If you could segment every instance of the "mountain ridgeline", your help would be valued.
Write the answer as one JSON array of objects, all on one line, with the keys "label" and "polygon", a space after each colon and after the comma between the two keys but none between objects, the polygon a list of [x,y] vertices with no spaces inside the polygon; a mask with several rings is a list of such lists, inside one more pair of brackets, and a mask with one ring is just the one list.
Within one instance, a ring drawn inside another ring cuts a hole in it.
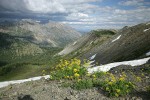
[{"label": "mountain ridgeline", "polygon": [[72,28],[63,24],[54,22],[50,22],[45,24],[41,24],[32,20],[23,20],[19,21],[12,22],[8,21],[5,21],[0,23],[0,60],[1,62],[10,61],[17,58],[21,58],[27,56],[34,56],[45,53],[46,52],[50,49],[46,49],[48,48],[62,48],[71,42],[72,42],[78,39],[81,35],[80,33],[76,31]]},{"label": "mountain ridgeline", "polygon": [[22,39],[27,40],[36,44],[43,46],[59,47],[63,47],[67,44],[74,41],[75,40],[81,36],[81,34],[80,33],[76,31],[72,28],[63,24],[54,22],[50,22],[45,24],[41,24],[32,20],[20,20],[22,21],[12,22],[8,22],[6,21],[2,23],[0,23],[0,32],[6,33],[13,36],[17,36]]},{"label": "mountain ridgeline", "polygon": [[[94,30],[88,33],[81,36],[81,34],[70,27],[60,23],[52,22],[45,24],[41,24],[31,20],[23,20],[15,22],[6,22],[0,23],[0,80],[9,80],[14,79],[29,78],[29,77],[41,75],[41,70],[45,69],[49,70],[55,66],[59,61],[60,59],[64,59],[79,58],[82,62],[85,58],[93,62],[92,65],[96,64],[105,64],[115,62],[125,61],[132,60],[140,58],[144,58],[150,56],[149,51],[150,53],[150,23],[148,22],[129,27],[127,26],[119,30],[109,29],[100,29]],[[19,70],[21,72],[16,74]],[[4,76],[7,77],[8,78],[4,78]],[[39,67],[44,66],[46,67]]]},{"label": "mountain ridgeline", "polygon": [[103,64],[111,63],[114,62],[118,62],[128,60],[132,60],[149,56],[150,55],[146,55],[150,50],[150,24],[148,21],[147,23],[143,23],[133,26],[129,27],[127,26],[117,31],[115,30],[95,30],[77,40],[75,43],[68,45],[65,49],[58,53],[61,55],[65,55],[73,57],[78,57],[81,59],[88,59],[94,61],[94,63]]}]

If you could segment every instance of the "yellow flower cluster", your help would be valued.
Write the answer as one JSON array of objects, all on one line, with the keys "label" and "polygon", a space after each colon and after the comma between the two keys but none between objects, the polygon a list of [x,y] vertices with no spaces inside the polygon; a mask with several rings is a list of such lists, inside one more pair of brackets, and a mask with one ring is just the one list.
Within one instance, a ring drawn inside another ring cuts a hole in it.
[{"label": "yellow flower cluster", "polygon": [[120,93],[120,89],[116,89],[116,92],[119,93]]},{"label": "yellow flower cluster", "polygon": [[[126,73],[125,75],[124,71],[120,77],[116,77],[112,74],[111,73],[107,73],[107,75],[109,75],[107,79],[105,81],[105,85],[104,83],[103,89],[108,92],[110,96],[115,96],[116,97],[124,95],[128,93],[134,88],[135,88],[133,83],[132,83],[128,81],[127,81],[126,77],[127,79]],[[140,80],[140,79],[138,76],[137,78]]]},{"label": "yellow flower cluster", "polygon": [[138,77],[137,75],[136,80],[137,82],[141,82],[141,77]]},{"label": "yellow flower cluster", "polygon": [[42,70],[42,75],[45,76],[46,71],[44,70]]},{"label": "yellow flower cluster", "polygon": [[75,58],[68,61],[69,60],[60,60],[60,63],[56,66],[54,72],[55,70],[55,75],[52,76],[56,76],[56,79],[63,79],[61,78],[70,79],[78,79],[87,73],[87,68],[86,68],[82,66],[81,67],[81,63],[80,59],[77,59]]},{"label": "yellow flower cluster", "polygon": [[107,79],[104,81],[109,82],[116,82],[116,77],[111,73],[106,73],[108,74],[110,79]]},{"label": "yellow flower cluster", "polygon": [[75,65],[80,66],[81,62],[80,59],[77,59],[76,58],[72,59],[70,60],[72,61],[64,60],[61,59],[59,64],[57,65],[55,69],[58,69],[56,70],[61,69],[63,70],[65,67],[68,67],[68,69],[72,69],[70,68]]},{"label": "yellow flower cluster", "polygon": [[126,75],[123,71],[122,74],[120,78],[119,79],[120,81],[124,81],[125,80],[127,76]]},{"label": "yellow flower cluster", "polygon": [[81,76],[77,73],[75,73],[74,76],[75,78],[79,78]]},{"label": "yellow flower cluster", "polygon": [[75,72],[75,74],[78,70],[76,68],[72,70]]}]

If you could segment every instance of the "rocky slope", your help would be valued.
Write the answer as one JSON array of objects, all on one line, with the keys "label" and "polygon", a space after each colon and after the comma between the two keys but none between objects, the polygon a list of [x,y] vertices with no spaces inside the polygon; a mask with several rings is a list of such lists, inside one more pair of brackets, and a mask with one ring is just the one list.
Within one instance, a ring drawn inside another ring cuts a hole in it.
[{"label": "rocky slope", "polygon": [[88,58],[95,54],[96,54],[95,58],[92,60],[94,60],[99,63],[103,64],[105,63],[116,62],[120,61],[131,60],[139,58],[142,56],[144,57],[149,50],[150,52],[150,32],[149,27],[150,29],[150,24],[144,23],[129,27],[125,27],[118,32],[118,34],[117,34],[109,40],[102,45],[98,46],[100,47],[92,48],[92,50],[85,54],[83,58]]},{"label": "rocky slope", "polygon": [[141,81],[136,83],[136,89],[131,93],[126,96],[120,97],[107,97],[106,95],[101,88],[96,87],[89,89],[77,90],[73,89],[70,87],[63,87],[62,83],[63,84],[66,83],[66,80],[57,80],[55,81],[42,79],[37,81],[32,81],[19,84],[16,84],[10,85],[6,87],[0,88],[0,100],[149,100],[150,96],[148,92],[147,91],[146,86],[149,86],[150,82],[149,80],[150,76],[149,72],[150,68],[149,62],[146,63],[146,64],[139,66],[132,67],[130,66],[122,66],[122,65],[111,69],[109,72],[112,73],[117,76],[121,75],[123,71],[127,75],[130,81],[134,81],[135,79],[135,77],[139,76],[141,77]]},{"label": "rocky slope", "polygon": [[[150,50],[150,26],[149,22],[147,23],[142,23],[134,26],[128,27],[127,26],[118,31],[117,34],[108,39],[104,39],[107,40],[101,43],[99,41],[96,46],[92,44],[92,41],[95,41],[95,38],[90,38],[94,36],[90,35],[85,36],[88,38],[85,40],[83,39],[79,40],[80,42],[77,41],[76,45],[73,46],[77,48],[75,50],[83,48],[82,49],[82,50],[87,49],[86,44],[82,45],[82,43],[81,42],[87,43],[93,45],[92,47],[91,49],[85,51],[87,52],[83,53],[85,54],[81,53],[80,58],[83,59],[87,59],[95,61],[95,63],[104,64],[114,62],[124,61],[127,60],[131,60],[144,57],[149,56],[148,53]],[[68,54],[64,52],[68,50],[73,48],[69,46],[61,52],[59,53],[62,54]]]},{"label": "rocky slope", "polygon": [[85,53],[89,51],[94,47],[96,47],[100,45],[110,38],[111,37],[116,34],[116,31],[112,30],[94,30],[86,34],[73,43],[66,46],[66,48],[60,52],[59,51],[59,55],[65,55],[70,56],[66,54],[70,54],[72,56],[81,56],[85,54]]}]

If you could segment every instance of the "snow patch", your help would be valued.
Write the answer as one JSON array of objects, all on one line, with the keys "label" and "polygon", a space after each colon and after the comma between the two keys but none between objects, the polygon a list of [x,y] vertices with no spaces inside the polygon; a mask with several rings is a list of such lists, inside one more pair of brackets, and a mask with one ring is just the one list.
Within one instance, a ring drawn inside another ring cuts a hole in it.
[{"label": "snow patch", "polygon": [[149,25],[150,23],[149,21],[146,25]]},{"label": "snow patch", "polygon": [[20,80],[16,80],[10,81],[0,82],[0,88],[5,87],[11,84],[18,84],[30,81],[40,80],[41,78],[45,78],[46,79],[50,78],[50,75],[45,75],[47,76],[42,76],[34,77],[26,79]]},{"label": "snow patch", "polygon": [[106,72],[110,70],[111,68],[116,67],[120,65],[127,65],[136,66],[145,64],[150,58],[150,57],[146,58],[137,60],[128,61],[118,62],[108,64],[100,66],[97,66],[92,68],[88,68],[88,72],[91,73],[95,72],[100,71]]},{"label": "snow patch", "polygon": [[150,51],[146,53],[146,56],[150,56]]},{"label": "snow patch", "polygon": [[94,42],[92,41],[89,43],[92,44]]},{"label": "snow patch", "polygon": [[73,45],[74,45],[78,42],[74,42]]},{"label": "snow patch", "polygon": [[145,32],[149,30],[150,30],[150,28],[146,29],[142,31]]},{"label": "snow patch", "polygon": [[88,59],[93,60],[96,56],[98,54],[95,54]]},{"label": "snow patch", "polygon": [[120,39],[121,35],[120,35],[115,39],[111,41],[114,42],[119,39]]}]

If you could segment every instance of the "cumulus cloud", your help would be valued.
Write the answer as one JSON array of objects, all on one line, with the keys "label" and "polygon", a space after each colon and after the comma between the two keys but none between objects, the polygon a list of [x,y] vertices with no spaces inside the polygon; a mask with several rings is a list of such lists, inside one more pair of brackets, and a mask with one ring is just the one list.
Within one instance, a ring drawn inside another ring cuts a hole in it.
[{"label": "cumulus cloud", "polygon": [[0,3],[0,7],[6,9],[4,10],[13,11],[28,12],[30,11],[36,13],[57,13],[61,12],[62,13],[67,11],[65,10],[69,10],[68,7],[67,9],[68,5],[71,5],[73,8],[75,4],[76,5],[90,2],[103,1],[101,0],[1,0]]},{"label": "cumulus cloud", "polygon": [[[83,28],[87,29],[88,28],[112,28],[116,27],[116,28],[120,27],[120,28],[126,25],[131,25],[139,23],[145,21],[149,21],[150,19],[150,6],[150,2],[142,0],[123,0],[118,2],[109,0],[109,6],[102,2],[106,2],[106,0],[0,0],[0,14],[1,14],[0,18],[7,18],[5,17],[12,18],[34,18],[50,20],[55,21],[64,22],[62,23],[68,24],[78,29],[82,27]],[[114,6],[110,4],[117,3],[116,4],[115,6]],[[132,7],[129,10],[128,7]],[[102,5],[102,4],[104,4],[106,5]],[[126,9],[123,8],[128,8]]]},{"label": "cumulus cloud", "polygon": [[26,8],[31,11],[39,13],[52,13],[61,12],[65,12],[66,11],[62,4],[59,4],[61,3],[54,1],[56,0],[37,0],[39,1],[35,0],[24,0],[25,4],[26,4]]},{"label": "cumulus cloud", "polygon": [[10,11],[19,12],[24,12],[28,13],[26,12],[41,13],[52,13],[65,12],[65,7],[64,9],[63,5],[58,2],[57,2],[54,0],[1,0],[0,2],[0,6],[6,10]]},{"label": "cumulus cloud", "polygon": [[126,0],[128,1],[123,1],[119,2],[120,5],[129,6],[140,6],[144,4],[144,0]]}]

